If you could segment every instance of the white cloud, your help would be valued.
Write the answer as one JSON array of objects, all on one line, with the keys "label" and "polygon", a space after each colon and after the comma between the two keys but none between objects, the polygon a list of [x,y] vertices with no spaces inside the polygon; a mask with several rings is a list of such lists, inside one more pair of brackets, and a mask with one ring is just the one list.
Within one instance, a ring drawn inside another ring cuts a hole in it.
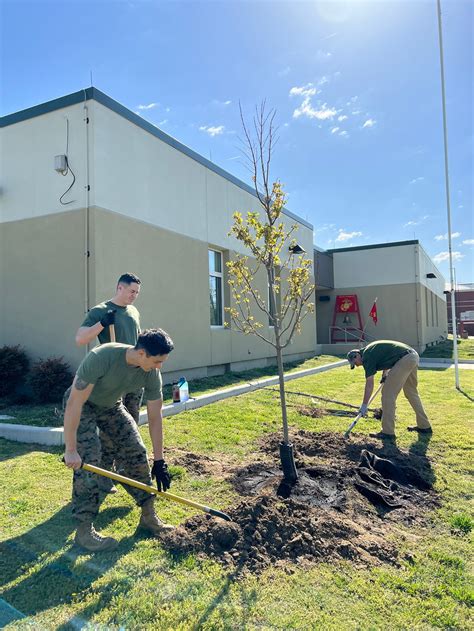
[{"label": "white cloud", "polygon": [[369,128],[373,127],[376,123],[377,122],[373,119],[369,118],[369,119],[365,121],[362,127],[363,128]]},{"label": "white cloud", "polygon": [[417,177],[410,181],[410,184],[415,184],[413,183],[419,182],[424,180],[424,177]]},{"label": "white cloud", "polygon": [[141,111],[153,109],[157,107],[158,107],[159,104],[154,102],[146,105],[139,105],[138,104],[137,109]]},{"label": "white cloud", "polygon": [[278,70],[278,75],[282,77],[288,75],[290,72],[291,68],[288,66],[285,67],[279,71]]},{"label": "white cloud", "polygon": [[309,83],[304,86],[296,87],[291,88],[289,94],[291,96],[299,96],[310,97],[315,95],[317,91],[312,83]]},{"label": "white cloud", "polygon": [[163,119],[163,120],[158,122],[159,127],[160,126],[164,126],[168,121],[168,119]]},{"label": "white cloud", "polygon": [[343,137],[347,137],[349,136],[347,131],[341,131],[338,135]]},{"label": "white cloud", "polygon": [[474,239],[466,239],[468,240],[463,240],[462,243],[464,245],[474,245]]},{"label": "white cloud", "polygon": [[[439,253],[433,257],[433,261],[438,264],[439,263],[445,262],[449,260],[449,252],[445,251]],[[452,253],[452,257],[453,261],[457,261],[461,260],[464,256],[464,255],[457,251],[453,251]]]},{"label": "white cloud", "polygon": [[[446,233],[444,234],[438,235],[434,237],[436,241],[447,240],[448,238],[448,234]],[[459,232],[454,232],[453,234],[452,232],[451,238],[453,239],[457,238],[461,236],[461,233]]]},{"label": "white cloud", "polygon": [[327,60],[332,57],[332,53],[328,52],[329,51],[318,50],[316,54],[316,59],[322,61]]},{"label": "white cloud", "polygon": [[331,129],[331,133],[333,134],[337,132],[337,130],[338,132],[340,128],[338,127],[334,127]]},{"label": "white cloud", "polygon": [[415,220],[411,220],[404,224],[403,227],[407,227],[420,225],[422,223],[427,219],[429,218],[429,215],[425,215],[420,219]]},{"label": "white cloud", "polygon": [[348,119],[348,116],[346,115],[342,115],[338,117],[338,121],[342,122],[343,121]]},{"label": "white cloud", "polygon": [[225,129],[225,126],[221,125],[219,126],[201,126],[200,125],[199,130],[207,133],[212,137],[223,134]]},{"label": "white cloud", "polygon": [[227,106],[231,104],[233,102],[230,100],[222,101],[215,99],[211,102],[215,105],[222,106]]},{"label": "white cloud", "polygon": [[349,232],[347,232],[343,231],[345,230],[339,229],[339,233],[335,240],[337,242],[342,242],[358,237],[362,236],[363,233],[359,231]]},{"label": "white cloud", "polygon": [[330,107],[329,108],[325,102],[318,110],[314,108],[311,103],[310,98],[305,98],[303,102],[300,107],[294,110],[293,115],[294,118],[297,118],[303,115],[311,119],[324,120],[330,120],[334,118],[337,114],[337,109]]},{"label": "white cloud", "polygon": [[321,86],[329,82],[329,80],[327,76],[323,76],[318,80],[317,85],[320,86]]}]

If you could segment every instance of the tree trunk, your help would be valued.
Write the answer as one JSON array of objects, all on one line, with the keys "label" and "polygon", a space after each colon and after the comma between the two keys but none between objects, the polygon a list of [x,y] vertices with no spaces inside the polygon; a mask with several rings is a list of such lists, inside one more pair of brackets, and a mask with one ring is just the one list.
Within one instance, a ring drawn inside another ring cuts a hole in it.
[{"label": "tree trunk", "polygon": [[293,446],[289,441],[289,435],[287,415],[285,387],[284,382],[284,374],[282,356],[282,351],[279,338],[279,332],[277,329],[275,333],[276,339],[276,350],[279,380],[280,394],[280,399],[283,427],[283,441],[279,444],[280,459],[284,477],[284,481],[292,486],[298,479],[298,475],[294,458],[294,453]]},{"label": "tree trunk", "polygon": [[287,416],[286,399],[284,379],[284,372],[282,356],[282,350],[278,339],[276,348],[277,362],[279,382],[280,398],[281,410],[282,414],[283,432],[283,440],[284,444],[289,444],[289,436]]}]

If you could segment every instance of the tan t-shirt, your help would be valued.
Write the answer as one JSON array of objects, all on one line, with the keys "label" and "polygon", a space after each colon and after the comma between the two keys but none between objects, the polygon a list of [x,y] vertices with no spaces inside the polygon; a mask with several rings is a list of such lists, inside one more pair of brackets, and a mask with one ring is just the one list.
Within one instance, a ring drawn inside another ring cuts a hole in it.
[{"label": "tan t-shirt", "polygon": [[89,384],[95,384],[88,401],[102,408],[111,408],[127,393],[136,391],[144,387],[147,401],[152,401],[162,399],[162,380],[160,371],[156,369],[146,372],[139,367],[131,366],[126,362],[126,351],[133,347],[129,345],[114,343],[109,343],[97,347],[91,350],[81,363],[76,374],[78,378]]}]

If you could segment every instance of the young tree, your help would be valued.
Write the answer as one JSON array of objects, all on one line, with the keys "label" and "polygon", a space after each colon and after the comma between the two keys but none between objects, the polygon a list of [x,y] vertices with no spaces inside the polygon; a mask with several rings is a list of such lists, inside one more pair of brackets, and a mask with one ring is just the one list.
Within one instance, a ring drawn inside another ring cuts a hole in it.
[{"label": "young tree", "polygon": [[[311,301],[315,287],[311,282],[310,273],[312,261],[305,257],[305,252],[296,242],[294,236],[298,228],[296,224],[287,229],[281,220],[286,198],[280,180],[270,181],[270,169],[273,151],[276,141],[275,110],[266,111],[266,106],[264,101],[256,110],[253,119],[253,133],[249,131],[241,110],[241,119],[245,137],[245,154],[250,167],[260,210],[248,212],[245,218],[238,212],[233,213],[233,225],[228,235],[234,235],[250,251],[250,256],[237,255],[227,263],[233,306],[226,308],[235,328],[245,334],[253,334],[275,348],[277,362],[283,431],[283,440],[280,444],[280,457],[285,480],[295,482],[298,477],[294,460],[293,446],[289,440],[283,364],[283,351],[292,341],[294,334],[301,332],[301,323],[308,314],[314,312],[314,305]],[[268,287],[268,296],[262,296],[256,281],[261,270],[265,270]],[[262,323],[261,318],[273,326],[273,334]]]}]

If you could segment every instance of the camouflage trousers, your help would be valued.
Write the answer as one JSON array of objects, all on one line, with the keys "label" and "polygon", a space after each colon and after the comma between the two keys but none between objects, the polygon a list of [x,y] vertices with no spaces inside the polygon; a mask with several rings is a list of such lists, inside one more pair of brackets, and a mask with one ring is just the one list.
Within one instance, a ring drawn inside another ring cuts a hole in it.
[{"label": "camouflage trousers", "polygon": [[[83,408],[77,434],[77,450],[83,461],[89,464],[103,467],[102,454],[102,448],[104,444],[112,455],[117,467],[121,474],[149,485],[152,483],[146,449],[133,419],[121,401],[112,408],[108,409],[100,408],[86,401]],[[74,472],[72,502],[72,513],[77,522],[93,521],[97,514],[100,506],[99,476],[81,469]],[[150,494],[128,485],[123,486],[139,506],[150,498]],[[99,428],[100,435],[96,432]]]},{"label": "camouflage trousers", "polygon": [[[126,409],[132,417],[138,427],[141,399],[142,401],[143,389],[139,391],[126,394],[123,398],[123,403]],[[109,447],[109,443],[106,437],[103,437],[99,426],[99,434],[102,444],[102,467],[109,470],[115,470],[114,461],[115,459],[113,446]]]}]

